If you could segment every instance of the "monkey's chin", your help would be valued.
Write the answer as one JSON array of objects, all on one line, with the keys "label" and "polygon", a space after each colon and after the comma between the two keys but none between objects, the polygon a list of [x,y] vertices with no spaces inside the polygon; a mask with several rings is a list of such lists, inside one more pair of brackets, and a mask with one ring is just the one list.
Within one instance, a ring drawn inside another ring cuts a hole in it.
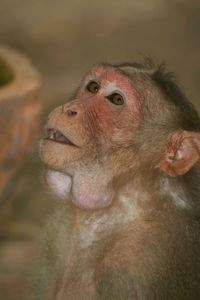
[{"label": "monkey's chin", "polygon": [[53,142],[50,140],[42,140],[40,144],[40,155],[41,159],[45,165],[52,169],[59,170],[63,170],[63,166],[64,166],[68,163],[70,163],[79,160],[81,157],[81,152],[79,148],[71,146],[71,145],[60,144],[55,142]]}]

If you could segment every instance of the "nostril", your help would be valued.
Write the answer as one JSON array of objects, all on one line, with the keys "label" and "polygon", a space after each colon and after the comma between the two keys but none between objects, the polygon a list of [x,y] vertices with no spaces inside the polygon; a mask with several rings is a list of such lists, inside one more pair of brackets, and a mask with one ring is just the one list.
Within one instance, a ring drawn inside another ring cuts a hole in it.
[{"label": "nostril", "polygon": [[66,112],[68,116],[75,116],[77,113],[78,112],[68,109]]}]

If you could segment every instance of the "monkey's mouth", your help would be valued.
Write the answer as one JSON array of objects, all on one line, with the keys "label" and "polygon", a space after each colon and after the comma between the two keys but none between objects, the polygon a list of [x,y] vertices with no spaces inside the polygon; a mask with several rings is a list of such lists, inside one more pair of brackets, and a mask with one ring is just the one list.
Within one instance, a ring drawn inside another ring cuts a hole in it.
[{"label": "monkey's mouth", "polygon": [[48,128],[47,131],[47,137],[44,139],[48,140],[62,144],[70,145],[73,146],[78,147],[73,143],[65,136],[58,130],[53,128]]}]

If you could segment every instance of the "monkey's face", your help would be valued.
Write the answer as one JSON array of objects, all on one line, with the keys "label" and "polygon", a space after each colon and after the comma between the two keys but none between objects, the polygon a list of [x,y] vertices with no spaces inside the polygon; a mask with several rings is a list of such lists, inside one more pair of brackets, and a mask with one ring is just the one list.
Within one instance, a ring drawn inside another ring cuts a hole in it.
[{"label": "monkey's face", "polygon": [[47,137],[42,143],[42,159],[49,167],[66,172],[73,173],[74,169],[89,165],[94,164],[96,160],[104,161],[106,154],[110,153],[117,146],[121,147],[128,146],[133,140],[134,129],[138,122],[138,117],[139,113],[136,93],[131,83],[127,78],[110,67],[96,67],[89,72],[83,80],[73,100],[57,108],[50,114],[47,126]]},{"label": "monkey's face", "polygon": [[[86,75],[76,93],[74,99],[64,105],[57,108],[50,114],[47,126],[47,138],[42,141],[41,150],[41,157],[45,164],[51,169],[63,172],[68,175],[73,179],[82,176],[85,183],[87,175],[91,177],[91,182],[94,177],[94,173],[101,181],[101,176],[105,185],[111,185],[112,179],[115,176],[116,164],[122,169],[125,161],[129,160],[126,165],[131,164],[133,159],[130,154],[122,163],[122,157],[120,157],[121,149],[130,147],[133,140],[134,130],[138,123],[139,111],[137,97],[136,93],[131,83],[127,77],[121,74],[111,67],[104,67],[100,66],[94,68]],[[94,206],[89,204],[88,207]],[[89,182],[90,185],[94,183]]]}]

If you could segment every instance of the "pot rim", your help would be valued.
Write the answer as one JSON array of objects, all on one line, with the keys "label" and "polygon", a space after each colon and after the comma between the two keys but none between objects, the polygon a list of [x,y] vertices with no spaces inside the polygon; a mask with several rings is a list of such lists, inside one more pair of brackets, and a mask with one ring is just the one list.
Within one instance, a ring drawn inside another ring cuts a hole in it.
[{"label": "pot rim", "polygon": [[14,50],[8,46],[0,45],[0,58],[10,70],[12,72],[13,76],[12,80],[5,85],[0,88],[0,103],[6,101],[13,100],[13,99],[17,100],[21,100],[31,93],[41,88],[41,78],[39,73],[34,67],[31,62],[26,55],[22,54],[15,50]]}]

